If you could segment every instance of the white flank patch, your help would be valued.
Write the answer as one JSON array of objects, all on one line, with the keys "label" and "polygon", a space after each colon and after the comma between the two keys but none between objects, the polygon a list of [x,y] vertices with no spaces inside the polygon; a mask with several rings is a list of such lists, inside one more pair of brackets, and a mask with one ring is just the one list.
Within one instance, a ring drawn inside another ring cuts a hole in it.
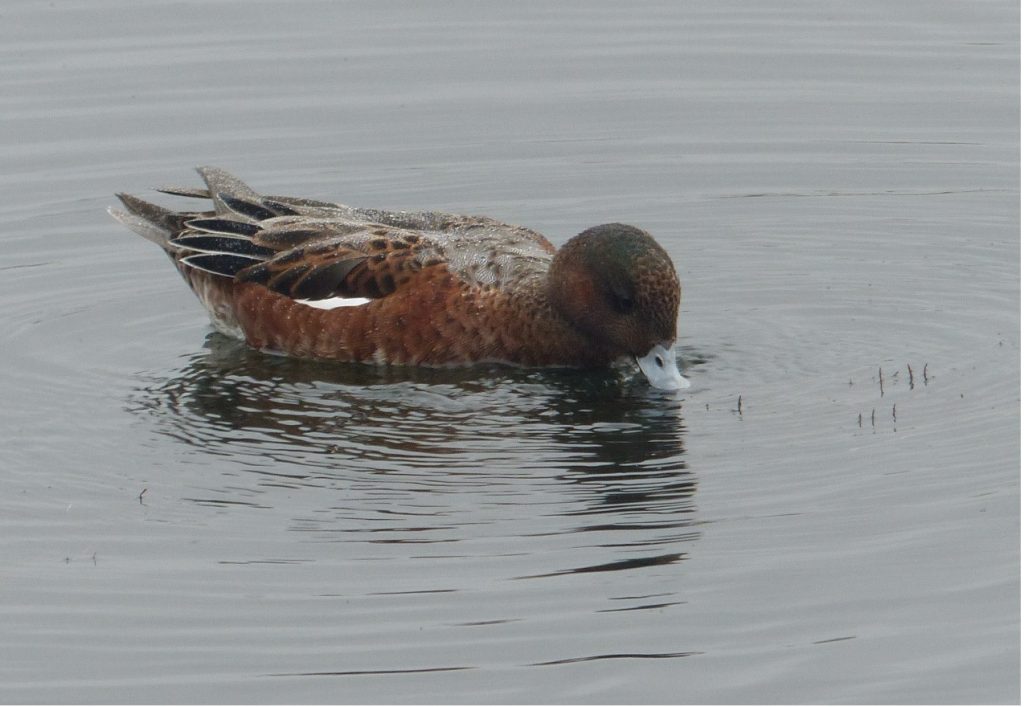
[{"label": "white flank patch", "polygon": [[354,307],[368,304],[371,300],[367,298],[351,298],[336,297],[319,300],[297,299],[296,302],[315,308],[328,310],[343,307]]}]

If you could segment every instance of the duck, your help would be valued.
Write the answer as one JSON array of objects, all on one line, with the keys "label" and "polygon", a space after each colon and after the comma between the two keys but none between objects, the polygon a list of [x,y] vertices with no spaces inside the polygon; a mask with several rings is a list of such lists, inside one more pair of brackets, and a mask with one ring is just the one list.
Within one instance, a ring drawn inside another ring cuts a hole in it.
[{"label": "duck", "polygon": [[126,193],[117,193],[121,206],[108,209],[114,219],[164,250],[208,312],[214,328],[261,351],[300,358],[394,366],[464,366],[491,362],[522,367],[604,368],[631,358],[653,388],[674,391],[690,386],[679,370],[675,350],[681,287],[672,259],[647,231],[615,222],[587,228],[558,248],[539,232],[490,218],[429,211],[406,212],[353,207],[309,198],[262,195],[228,172],[216,167],[199,167],[204,187],[169,187],[156,190],[177,197],[204,200],[203,209],[175,211]]}]

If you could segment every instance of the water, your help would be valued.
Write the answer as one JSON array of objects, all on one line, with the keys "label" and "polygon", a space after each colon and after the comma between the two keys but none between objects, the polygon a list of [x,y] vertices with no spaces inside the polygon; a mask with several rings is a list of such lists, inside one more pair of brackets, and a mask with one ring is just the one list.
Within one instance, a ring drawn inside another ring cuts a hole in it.
[{"label": "water", "polygon": [[[3,174],[0,391],[0,698],[4,701],[337,702],[1020,702],[1019,8],[1014,3],[577,3],[120,3],[5,3],[0,31]],[[591,224],[620,220],[650,229],[672,254],[684,283],[680,358],[694,387],[678,398],[653,391],[626,370],[594,375],[485,368],[448,372],[325,366],[262,356],[212,333],[200,308],[161,253],[105,216],[113,192],[194,181],[194,164],[221,164],[265,191],[340,200],[362,206],[478,212],[537,228],[559,243]]]}]

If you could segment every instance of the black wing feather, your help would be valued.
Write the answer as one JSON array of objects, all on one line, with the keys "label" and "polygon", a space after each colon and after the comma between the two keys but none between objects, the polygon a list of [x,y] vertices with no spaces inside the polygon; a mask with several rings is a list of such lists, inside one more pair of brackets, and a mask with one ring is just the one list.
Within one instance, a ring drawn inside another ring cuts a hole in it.
[{"label": "black wing feather", "polygon": [[217,275],[233,277],[246,268],[258,263],[260,259],[242,255],[218,253],[212,254],[204,253],[183,257],[181,262],[191,267]]},{"label": "black wing feather", "polygon": [[210,253],[234,254],[247,255],[252,257],[265,258],[273,256],[276,252],[272,249],[256,245],[250,238],[207,234],[184,235],[174,240],[174,245],[187,249]]},{"label": "black wing feather", "polygon": [[187,221],[185,225],[189,228],[210,233],[215,233],[230,234],[249,237],[255,236],[260,230],[260,225],[223,218],[215,218],[198,218]]},{"label": "black wing feather", "polygon": [[283,215],[261,204],[228,195],[221,192],[218,196],[228,208],[244,217],[250,218],[256,221],[261,221]]}]

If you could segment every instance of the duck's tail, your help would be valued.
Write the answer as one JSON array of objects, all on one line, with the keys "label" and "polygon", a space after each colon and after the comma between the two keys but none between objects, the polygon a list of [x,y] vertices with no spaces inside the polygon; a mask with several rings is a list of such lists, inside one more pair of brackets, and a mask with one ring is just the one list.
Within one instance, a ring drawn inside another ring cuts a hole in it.
[{"label": "duck's tail", "polygon": [[184,224],[184,214],[180,214],[125,193],[117,193],[116,195],[125,208],[108,207],[108,214],[134,232],[167,250],[171,238],[180,231]]},{"label": "duck's tail", "polygon": [[230,215],[233,220],[244,219],[248,214],[239,214],[238,204],[249,202],[259,203],[263,198],[242,181],[225,171],[215,167],[201,167],[197,169],[206,184],[206,188],[173,187],[161,188],[157,190],[172,195],[212,200],[214,211],[200,212],[176,212],[125,193],[116,194],[124,208],[111,207],[107,210],[111,216],[134,232],[167,250],[174,250],[170,240],[183,231],[187,221],[203,216]]}]

